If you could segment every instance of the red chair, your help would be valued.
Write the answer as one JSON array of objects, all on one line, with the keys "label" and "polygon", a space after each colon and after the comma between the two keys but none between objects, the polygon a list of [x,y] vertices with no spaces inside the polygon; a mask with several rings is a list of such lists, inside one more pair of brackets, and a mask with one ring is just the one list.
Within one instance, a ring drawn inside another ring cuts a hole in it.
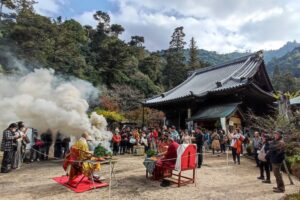
[{"label": "red chair", "polygon": [[[177,177],[177,179],[173,179],[173,177],[172,177],[171,181],[177,184],[179,188],[182,184],[183,185],[191,183],[195,183],[195,173],[197,165],[197,149],[196,145],[192,144],[190,144],[185,150],[183,154],[179,157],[176,159],[181,159],[181,169],[178,173],[175,169],[175,166],[165,165],[163,165],[164,171],[172,171],[171,176],[175,176]],[[193,174],[192,177],[184,176],[183,177],[182,172],[187,171],[191,169]],[[165,177],[166,178],[170,176]]]}]

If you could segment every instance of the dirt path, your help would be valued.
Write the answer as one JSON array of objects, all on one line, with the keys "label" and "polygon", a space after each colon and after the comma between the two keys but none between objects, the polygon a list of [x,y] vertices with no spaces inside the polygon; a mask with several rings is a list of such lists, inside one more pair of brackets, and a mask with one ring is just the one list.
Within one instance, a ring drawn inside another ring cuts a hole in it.
[{"label": "dirt path", "polygon": [[[192,184],[178,188],[174,186],[164,188],[160,186],[159,182],[152,181],[145,178],[145,170],[142,163],[143,157],[124,156],[120,157],[116,168],[117,177],[119,185],[112,188],[112,199],[170,199],[174,200],[187,199],[216,200],[277,200],[284,196],[283,194],[277,194],[272,192],[272,187],[275,186],[275,181],[272,173],[272,184],[263,184],[256,179],[259,174],[259,170],[254,166],[254,162],[243,157],[240,165],[235,165],[230,161],[229,165],[227,168],[226,156],[216,157],[207,154],[204,161],[205,165],[197,172],[197,182],[196,186]],[[100,189],[78,194],[54,182],[51,178],[65,174],[61,166],[61,162],[53,161],[25,164],[21,169],[8,174],[0,174],[0,199],[52,199],[56,200],[61,199],[108,199],[108,188]],[[291,186],[285,174],[284,178],[286,185],[286,193],[293,193],[299,190],[300,183],[294,177],[295,186]],[[103,166],[103,173],[109,170],[108,166]]]}]

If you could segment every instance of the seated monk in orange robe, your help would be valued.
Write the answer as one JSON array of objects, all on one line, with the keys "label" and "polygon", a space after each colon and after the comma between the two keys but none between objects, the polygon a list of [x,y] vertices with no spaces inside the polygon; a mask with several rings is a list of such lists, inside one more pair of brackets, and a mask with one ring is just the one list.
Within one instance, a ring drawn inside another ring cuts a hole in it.
[{"label": "seated monk in orange robe", "polygon": [[164,174],[168,173],[170,171],[165,168],[171,167],[171,168],[175,166],[176,161],[177,157],[177,150],[179,146],[179,144],[172,139],[174,138],[169,137],[168,140],[169,144],[168,149],[163,158],[159,159],[156,163],[155,169],[154,172],[155,179],[159,179],[164,177]]},{"label": "seated monk in orange robe", "polygon": [[88,152],[89,150],[87,142],[87,138],[90,136],[86,133],[83,133],[81,138],[70,148],[70,153],[67,155],[63,165],[63,167],[68,174],[69,178],[69,182],[70,182],[77,178],[79,175],[84,174],[84,176],[91,178],[92,175],[95,180],[98,178],[93,176],[93,172],[95,171],[99,171],[100,169],[100,165],[99,163],[91,164],[93,163],[83,162],[86,160],[94,160],[96,159],[92,154]]}]

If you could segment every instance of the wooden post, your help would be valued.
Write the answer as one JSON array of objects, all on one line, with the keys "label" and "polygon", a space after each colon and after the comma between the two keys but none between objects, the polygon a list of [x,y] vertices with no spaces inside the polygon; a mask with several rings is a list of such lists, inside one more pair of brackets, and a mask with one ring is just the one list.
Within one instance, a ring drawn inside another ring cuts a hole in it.
[{"label": "wooden post", "polygon": [[112,162],[110,158],[109,166],[110,170],[109,174],[110,173],[109,187],[109,200],[111,199],[111,191],[112,177],[112,167],[111,162]]}]

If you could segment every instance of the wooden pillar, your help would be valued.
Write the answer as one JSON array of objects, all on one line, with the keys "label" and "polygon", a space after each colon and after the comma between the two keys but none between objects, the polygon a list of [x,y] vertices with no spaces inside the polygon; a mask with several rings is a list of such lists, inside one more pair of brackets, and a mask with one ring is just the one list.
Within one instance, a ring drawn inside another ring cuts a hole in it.
[{"label": "wooden pillar", "polygon": [[142,103],[142,129],[144,126],[144,105]]},{"label": "wooden pillar", "polygon": [[[193,121],[188,121],[187,124],[188,132],[189,130],[190,134],[193,128]],[[188,108],[187,111],[187,119],[190,119],[191,117],[191,108]]]},{"label": "wooden pillar", "polygon": [[178,127],[177,127],[179,131],[180,128],[180,124],[181,118],[180,114],[181,116],[180,109],[178,112]]}]

